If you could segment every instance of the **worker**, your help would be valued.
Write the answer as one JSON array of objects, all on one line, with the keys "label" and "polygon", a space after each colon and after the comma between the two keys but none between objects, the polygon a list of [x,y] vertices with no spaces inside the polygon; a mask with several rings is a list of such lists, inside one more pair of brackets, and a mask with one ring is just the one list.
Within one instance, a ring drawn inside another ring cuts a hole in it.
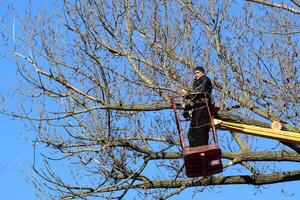
[{"label": "worker", "polygon": [[185,102],[183,116],[186,118],[191,118],[190,127],[188,133],[189,146],[192,147],[200,146],[204,145],[208,145],[209,136],[209,132],[211,119],[210,120],[208,109],[206,105],[206,101],[208,101],[209,106],[212,111],[211,102],[212,84],[210,78],[206,76],[205,71],[203,67],[196,67],[194,70],[195,79],[193,81],[193,89],[191,94],[187,95],[184,101]]}]

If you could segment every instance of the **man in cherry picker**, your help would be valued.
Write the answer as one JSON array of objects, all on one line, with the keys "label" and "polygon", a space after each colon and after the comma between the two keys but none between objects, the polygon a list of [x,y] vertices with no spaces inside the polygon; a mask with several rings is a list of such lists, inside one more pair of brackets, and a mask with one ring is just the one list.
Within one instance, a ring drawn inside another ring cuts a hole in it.
[{"label": "man in cherry picker", "polygon": [[186,118],[191,118],[190,127],[188,133],[189,146],[192,147],[200,146],[204,145],[208,145],[210,124],[210,118],[209,114],[208,109],[205,102],[207,100],[211,111],[211,102],[212,84],[210,78],[206,76],[205,71],[203,67],[196,67],[194,70],[195,78],[193,82],[193,89],[191,93],[185,97],[183,106],[184,108],[183,116]]}]

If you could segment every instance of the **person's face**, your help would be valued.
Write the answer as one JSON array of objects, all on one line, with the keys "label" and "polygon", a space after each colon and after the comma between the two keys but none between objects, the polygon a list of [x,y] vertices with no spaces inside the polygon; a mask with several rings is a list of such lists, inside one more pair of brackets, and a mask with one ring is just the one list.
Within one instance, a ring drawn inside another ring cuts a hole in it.
[{"label": "person's face", "polygon": [[201,78],[204,74],[200,71],[196,70],[194,73],[195,75],[195,79],[197,79]]}]

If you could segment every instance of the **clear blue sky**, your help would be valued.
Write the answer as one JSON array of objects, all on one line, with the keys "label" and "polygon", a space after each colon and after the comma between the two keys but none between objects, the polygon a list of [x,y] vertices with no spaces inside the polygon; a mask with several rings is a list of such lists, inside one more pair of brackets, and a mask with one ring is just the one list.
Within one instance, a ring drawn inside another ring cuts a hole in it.
[{"label": "clear blue sky", "polygon": [[[12,118],[2,115],[0,115],[0,128],[2,136],[0,142],[0,168],[2,169],[0,172],[0,199],[9,199],[13,200],[26,199],[34,199],[34,192],[32,188],[27,184],[25,178],[25,174],[21,174],[23,170],[27,171],[33,156],[33,152],[31,146],[25,139],[22,135],[27,133],[25,127],[23,127],[21,122],[17,120],[13,120]],[[15,75],[16,71],[14,66],[11,62],[6,62],[2,59],[0,59],[0,92],[9,92],[9,88],[13,85],[15,79]]]},{"label": "clear blue sky", "polygon": [[[2,169],[0,172],[0,200],[28,200],[35,199],[34,190],[26,181],[26,175],[29,175],[28,170],[33,157],[33,151],[31,145],[26,140],[24,136],[30,134],[23,125],[22,122],[0,114],[0,128],[2,136],[0,142],[0,169]],[[245,200],[264,199],[270,199],[274,200],[289,199],[293,200],[300,199],[300,192],[298,188],[300,187],[300,181],[278,184],[256,188],[254,186],[244,185],[218,186],[214,188],[207,187],[203,193],[199,193],[195,199],[210,199],[219,200],[227,199],[236,200],[241,199]],[[16,79],[16,67],[14,62],[10,59],[7,59],[0,57],[0,93],[9,93],[11,88],[17,80]],[[175,196],[170,199],[185,199],[192,195],[191,190],[186,190],[181,197]],[[17,104],[16,99],[10,98],[9,101],[12,106]],[[15,3],[18,7],[21,10],[23,1],[19,0],[20,3]],[[0,52],[8,51],[5,47],[0,46]],[[124,199],[131,199],[129,195]]]}]

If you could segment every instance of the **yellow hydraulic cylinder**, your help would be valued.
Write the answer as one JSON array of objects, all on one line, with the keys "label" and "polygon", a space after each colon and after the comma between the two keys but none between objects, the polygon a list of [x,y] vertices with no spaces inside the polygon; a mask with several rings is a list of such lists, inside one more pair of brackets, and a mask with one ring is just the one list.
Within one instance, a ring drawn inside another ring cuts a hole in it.
[{"label": "yellow hydraulic cylinder", "polygon": [[214,119],[214,123],[216,127],[220,129],[234,131],[246,134],[248,134],[261,137],[268,138],[295,144],[300,144],[300,133],[293,132],[287,131],[283,131],[269,128],[265,128],[251,125],[239,124],[240,123],[229,122],[217,119]]}]

